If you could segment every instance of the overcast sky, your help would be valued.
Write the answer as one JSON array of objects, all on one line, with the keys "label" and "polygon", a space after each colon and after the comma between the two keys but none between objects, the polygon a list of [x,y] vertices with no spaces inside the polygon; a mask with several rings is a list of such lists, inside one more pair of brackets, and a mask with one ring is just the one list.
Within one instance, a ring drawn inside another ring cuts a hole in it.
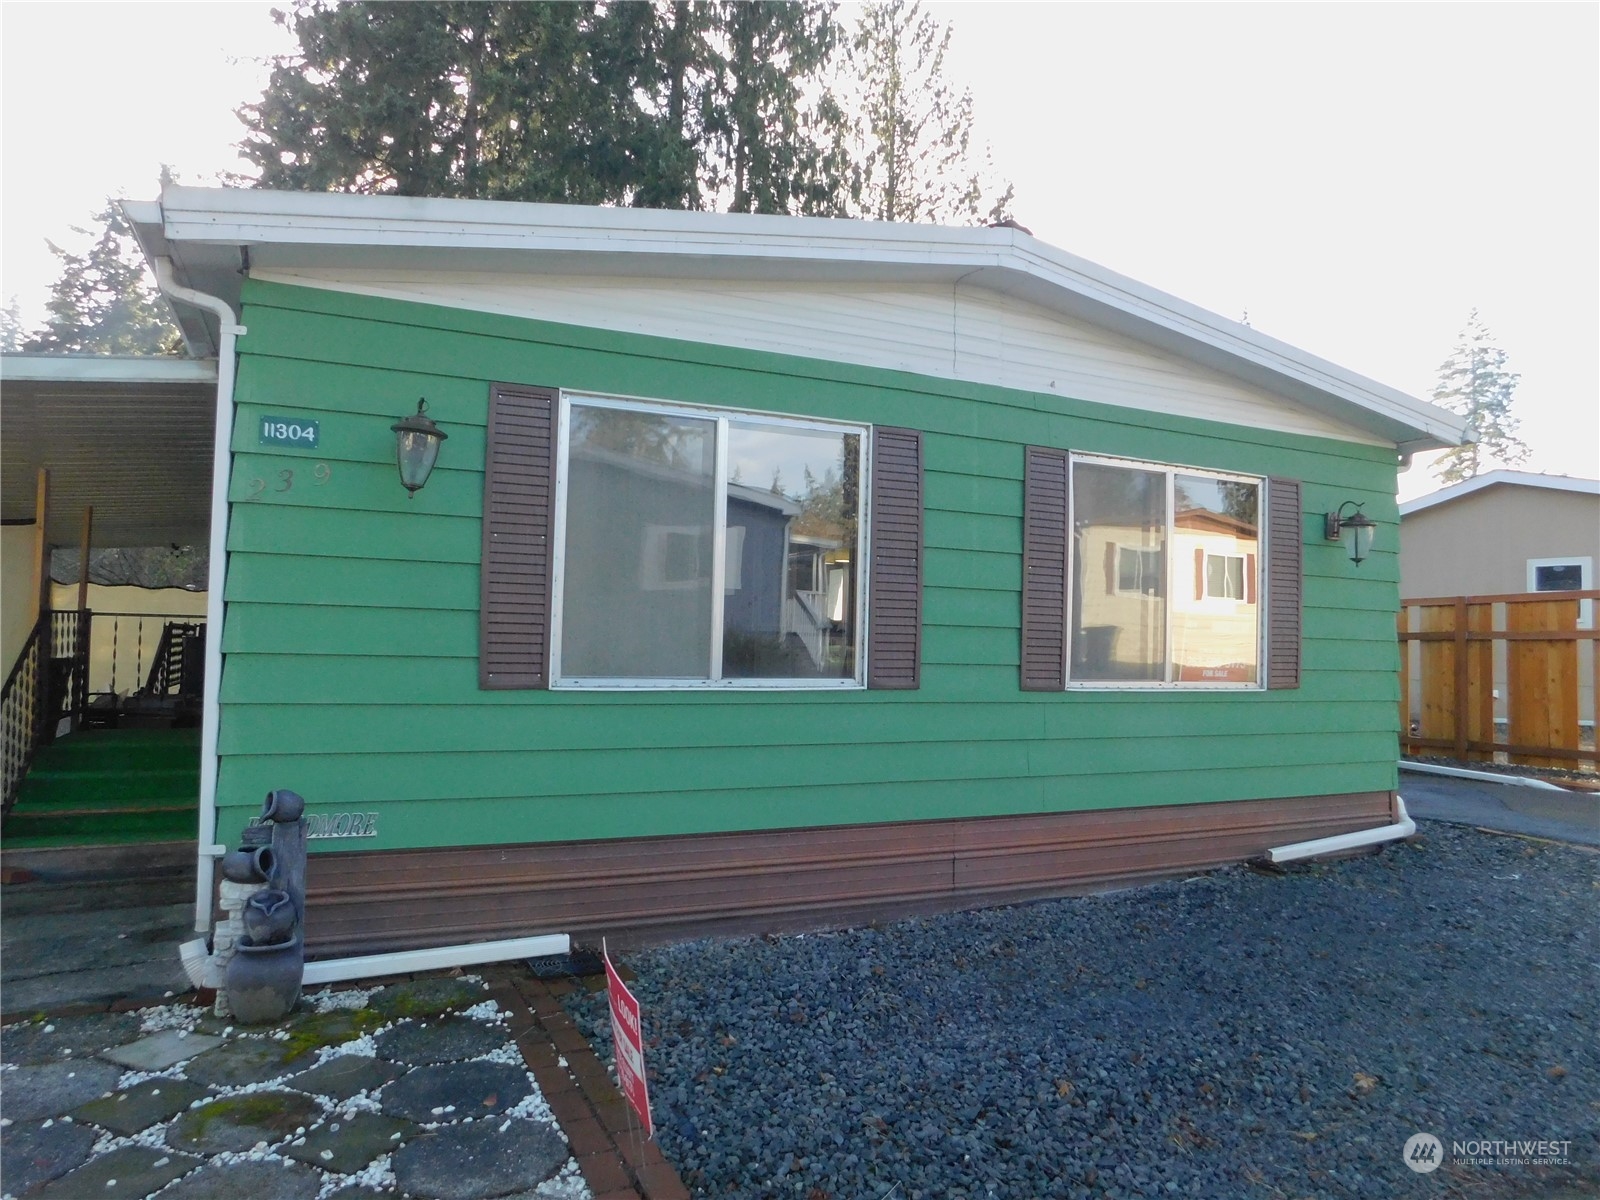
[{"label": "overcast sky", "polygon": [[[1535,469],[1600,477],[1600,95],[1596,5],[1059,6],[935,4],[955,27],[950,72],[973,87],[980,135],[992,143],[998,169],[1016,185],[1015,215],[1046,241],[1209,308],[1379,380],[1425,398],[1470,309],[1476,306],[1523,379],[1515,401]],[[256,60],[290,47],[263,4],[6,4],[0,10],[0,294],[35,319],[56,268],[43,239],[69,242],[107,195],[154,196],[162,162],[187,183],[246,168],[232,147],[241,134],[233,109],[258,95],[266,73]],[[1422,466],[1402,477],[1402,497],[1434,487]]]}]

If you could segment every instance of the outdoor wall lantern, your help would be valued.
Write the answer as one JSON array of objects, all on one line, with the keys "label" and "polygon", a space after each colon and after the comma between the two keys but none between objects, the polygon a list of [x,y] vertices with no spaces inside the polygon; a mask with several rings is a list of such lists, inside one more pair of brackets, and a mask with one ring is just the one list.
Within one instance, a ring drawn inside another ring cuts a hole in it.
[{"label": "outdoor wall lantern", "polygon": [[402,418],[390,427],[396,434],[397,463],[401,481],[410,498],[425,485],[437,460],[440,444],[449,436],[426,416],[426,400],[419,398],[416,414]]},{"label": "outdoor wall lantern", "polygon": [[1368,555],[1372,546],[1377,525],[1361,511],[1362,505],[1353,501],[1346,501],[1335,511],[1325,513],[1325,536],[1330,541],[1343,539],[1348,555],[1354,564],[1359,565]]}]

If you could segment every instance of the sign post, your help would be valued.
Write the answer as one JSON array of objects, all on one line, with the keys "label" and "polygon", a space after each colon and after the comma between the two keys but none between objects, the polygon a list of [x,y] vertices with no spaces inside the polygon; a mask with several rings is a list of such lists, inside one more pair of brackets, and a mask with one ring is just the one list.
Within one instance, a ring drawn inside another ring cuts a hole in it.
[{"label": "sign post", "polygon": [[645,1072],[640,1006],[615,970],[603,941],[602,945],[607,981],[607,991],[611,1019],[615,1064],[620,1089],[641,1120],[646,1140],[654,1135]]}]

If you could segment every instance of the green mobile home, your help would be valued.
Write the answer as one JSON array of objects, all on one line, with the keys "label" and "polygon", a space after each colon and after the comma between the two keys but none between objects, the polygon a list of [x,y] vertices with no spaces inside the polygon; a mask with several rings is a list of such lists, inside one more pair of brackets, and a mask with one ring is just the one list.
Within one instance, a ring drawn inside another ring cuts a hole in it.
[{"label": "green mobile home", "polygon": [[[312,955],[339,956],[554,933],[662,937],[704,928],[763,930],[1053,894],[1237,860],[1289,842],[1384,825],[1396,819],[1395,472],[1410,452],[1459,440],[1452,415],[1036,241],[1022,231],[442,200],[168,188],[159,201],[126,207],[194,346],[220,357],[213,527],[213,623],[202,766],[202,876],[274,787],[301,791],[314,822],[307,933]],[[445,437],[426,485],[411,494],[396,477],[396,424],[422,400]],[[1380,526],[1375,549],[1359,566],[1324,532],[1324,514],[1353,501]]]}]

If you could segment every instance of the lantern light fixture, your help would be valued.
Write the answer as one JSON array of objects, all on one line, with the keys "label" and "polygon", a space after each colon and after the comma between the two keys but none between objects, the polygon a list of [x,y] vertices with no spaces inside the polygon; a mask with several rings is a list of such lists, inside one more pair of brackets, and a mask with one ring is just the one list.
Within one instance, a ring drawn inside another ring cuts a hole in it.
[{"label": "lantern light fixture", "polygon": [[436,423],[425,415],[427,406],[425,398],[419,398],[416,414],[402,418],[390,427],[396,435],[397,464],[402,484],[408,491],[408,498],[414,498],[415,493],[425,485],[437,460],[440,445],[448,436]]},{"label": "lantern light fixture", "polygon": [[1369,555],[1377,528],[1376,523],[1362,512],[1362,504],[1352,501],[1345,501],[1337,510],[1325,513],[1325,537],[1331,541],[1343,540],[1351,561],[1358,566]]}]

